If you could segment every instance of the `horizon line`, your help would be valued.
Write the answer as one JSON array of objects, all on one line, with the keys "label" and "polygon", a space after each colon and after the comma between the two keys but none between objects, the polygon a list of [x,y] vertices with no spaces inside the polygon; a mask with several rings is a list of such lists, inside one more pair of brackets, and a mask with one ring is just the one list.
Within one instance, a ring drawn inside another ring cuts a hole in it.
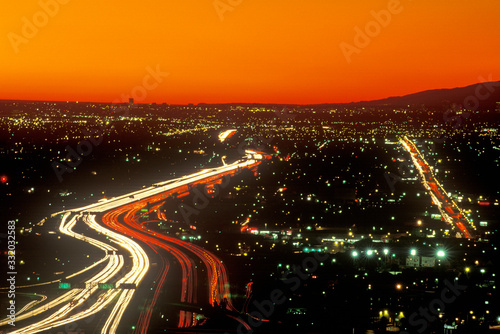
[{"label": "horizon line", "polygon": [[[370,100],[362,100],[347,102],[333,102],[311,103],[284,103],[262,102],[221,102],[211,103],[203,102],[193,103],[195,102],[181,103],[155,102],[143,103],[134,101],[134,104],[147,105],[157,104],[160,105],[164,104],[176,106],[203,105],[243,105],[247,104],[268,105],[281,105],[285,106],[290,105],[299,106],[322,105],[342,105],[373,102],[393,98],[403,97],[415,94],[432,91],[457,89],[470,87],[475,85],[487,83],[496,83],[500,81],[486,81],[482,82],[478,82],[464,86],[445,88],[433,88],[397,96],[394,95]],[[120,105],[125,104],[129,104],[129,102],[118,102],[120,103],[112,102],[83,101],[57,100],[47,100],[17,99],[0,99],[0,103],[11,102],[37,102],[60,103],[82,103],[87,104],[91,103],[98,104],[115,104]]]}]

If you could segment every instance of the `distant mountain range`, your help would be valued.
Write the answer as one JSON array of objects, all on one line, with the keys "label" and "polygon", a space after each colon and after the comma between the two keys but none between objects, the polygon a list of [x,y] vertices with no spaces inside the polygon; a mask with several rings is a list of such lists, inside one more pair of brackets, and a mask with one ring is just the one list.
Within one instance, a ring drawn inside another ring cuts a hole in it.
[{"label": "distant mountain range", "polygon": [[[479,83],[467,86],[447,89],[433,89],[402,96],[397,96],[376,100],[344,103],[311,104],[307,106],[358,107],[377,107],[381,108],[400,107],[407,107],[418,108],[422,107],[442,109],[445,110],[454,104],[474,110],[487,110],[494,111],[500,107],[500,81],[487,82]],[[297,106],[293,104],[246,103],[245,103],[198,103],[198,105],[206,106],[210,105],[217,106],[237,105],[244,106],[267,106],[271,107],[284,106]],[[0,100],[0,103],[21,102],[12,100]],[[66,101],[46,101],[44,102],[67,103]],[[94,102],[79,102],[82,104]]]},{"label": "distant mountain range", "polygon": [[409,106],[418,107],[418,106],[447,108],[451,105],[455,104],[477,110],[495,110],[497,102],[500,102],[500,81],[494,81],[474,84],[464,87],[453,88],[449,89],[437,89],[424,91],[407,95],[391,97],[377,100],[348,103],[347,105],[366,106]]}]

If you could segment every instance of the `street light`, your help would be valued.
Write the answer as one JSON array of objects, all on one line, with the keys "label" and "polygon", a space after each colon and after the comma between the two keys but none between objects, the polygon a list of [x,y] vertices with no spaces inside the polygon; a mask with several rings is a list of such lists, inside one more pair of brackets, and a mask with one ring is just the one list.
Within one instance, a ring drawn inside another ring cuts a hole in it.
[{"label": "street light", "polygon": [[368,250],[367,253],[368,256],[370,256],[374,253],[373,252],[372,250]]},{"label": "street light", "polygon": [[417,254],[417,250],[415,249],[411,249],[410,253],[413,257],[414,256]]},{"label": "street light", "polygon": [[358,256],[358,252],[357,251],[353,251],[352,254],[353,257],[357,257]]},{"label": "street light", "polygon": [[437,253],[437,256],[441,258],[444,258],[446,255],[445,251],[441,250],[440,249]]},{"label": "street light", "polygon": [[387,255],[388,255],[389,251],[389,249],[385,248],[383,251],[384,254]]}]

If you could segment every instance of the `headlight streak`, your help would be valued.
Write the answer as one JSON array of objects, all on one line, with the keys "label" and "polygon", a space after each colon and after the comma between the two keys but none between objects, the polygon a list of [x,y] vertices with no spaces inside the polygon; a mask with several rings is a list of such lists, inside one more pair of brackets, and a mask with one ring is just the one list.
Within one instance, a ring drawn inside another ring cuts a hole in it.
[{"label": "headlight streak", "polygon": [[[95,221],[95,215],[89,215],[87,218],[86,223],[92,228],[102,233],[105,232],[109,238],[118,243],[132,254],[132,258],[133,262],[131,270],[115,284],[119,289],[121,283],[131,283],[138,286],[146,274],[149,269],[149,259],[143,249],[134,241],[122,235],[101,226]],[[101,333],[115,333],[120,320],[133,295],[136,290],[121,290],[121,294],[120,301],[116,303]]]},{"label": "headlight streak", "polygon": [[[34,295],[38,297],[42,297],[42,299],[40,300],[35,300],[28,303],[18,311],[15,314],[17,319],[18,318],[20,317],[18,316],[27,310],[44,301],[48,298],[47,297],[46,295],[31,293],[19,293],[20,296],[21,294],[28,295]],[[7,324],[8,321],[10,321],[10,319],[7,319],[7,322],[4,323],[5,318],[4,320],[3,318],[2,323]],[[1,327],[1,323],[0,325]]]},{"label": "headlight streak", "polygon": [[[41,306],[34,310],[30,311],[27,313],[23,314],[18,317],[16,317],[16,321],[27,319],[27,318],[38,315],[60,304],[68,301],[73,299],[75,295],[82,289],[73,289],[45,305]],[[0,326],[6,325],[10,319],[5,319],[0,322]]]}]

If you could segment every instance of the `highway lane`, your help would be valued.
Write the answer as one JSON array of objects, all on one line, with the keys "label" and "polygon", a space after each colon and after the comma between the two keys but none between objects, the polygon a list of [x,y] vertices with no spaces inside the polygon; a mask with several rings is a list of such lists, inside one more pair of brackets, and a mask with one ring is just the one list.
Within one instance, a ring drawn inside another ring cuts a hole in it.
[{"label": "highway lane", "polygon": [[[125,310],[129,304],[134,294],[135,290],[133,289],[120,289],[121,284],[131,284],[138,286],[146,274],[149,269],[150,264],[149,259],[145,251],[134,241],[116,232],[107,229],[98,224],[95,219],[96,215],[87,215],[86,222],[91,228],[108,236],[111,240],[120,244],[123,248],[127,249],[132,256],[133,263],[128,273],[125,274],[123,278],[119,279],[116,283],[117,290],[120,294],[119,298],[100,333],[116,333],[116,330]],[[113,276],[106,278],[108,280]]]},{"label": "highway lane", "polygon": [[409,154],[415,167],[418,171],[425,189],[429,192],[433,202],[438,208],[444,221],[451,225],[453,229],[458,228],[458,235],[462,236],[469,239],[473,237],[470,231],[474,231],[476,228],[470,221],[465,214],[458,206],[453,199],[450,198],[442,186],[435,177],[429,165],[416,146],[407,136],[400,139],[400,143]]},{"label": "highway lane", "polygon": [[[163,249],[172,254],[181,266],[182,278],[180,297],[180,301],[184,303],[196,303],[196,278],[194,274],[196,264],[185,254],[174,247],[163,243],[156,238],[143,233],[140,226],[135,228],[130,227],[130,220],[140,208],[135,204],[130,204],[108,212],[103,216],[102,221],[105,225],[113,228],[121,233],[141,241],[149,245],[153,245]],[[157,282],[155,289],[155,295],[161,288],[164,280]],[[145,309],[152,310],[154,306],[155,300]],[[187,324],[183,320],[179,327],[185,327]],[[124,219],[129,224],[121,223]],[[148,324],[143,324],[143,326],[148,326]],[[142,333],[145,329],[140,329]]]},{"label": "highway lane", "polygon": [[16,312],[16,316],[17,316],[27,310],[44,301],[48,298],[46,295],[39,294],[35,294],[31,293],[33,294],[25,294],[28,295],[32,295],[38,297],[36,298],[40,297],[43,299],[39,300],[35,300],[27,304],[22,308],[18,311]]},{"label": "highway lane", "polygon": [[[160,288],[156,288],[152,297],[150,300],[146,300],[143,307],[143,310],[139,316],[136,327],[140,333],[147,333],[150,325],[154,308],[160,296],[161,290]],[[155,245],[150,245],[153,250],[158,256],[161,260],[161,265],[158,273],[152,283],[155,284],[159,287],[163,287],[168,273],[170,269],[170,261],[164,256],[160,255],[160,248]]]}]

